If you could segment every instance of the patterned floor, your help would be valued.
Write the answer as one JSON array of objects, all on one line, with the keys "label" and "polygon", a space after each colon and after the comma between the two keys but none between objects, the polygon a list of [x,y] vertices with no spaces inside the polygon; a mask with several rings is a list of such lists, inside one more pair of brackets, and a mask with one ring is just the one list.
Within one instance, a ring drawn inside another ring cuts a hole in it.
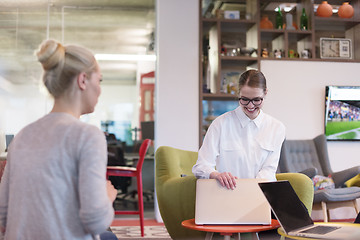
[{"label": "patterned floor", "polygon": [[113,226],[112,225],[111,230],[119,239],[124,240],[133,240],[138,239],[145,240],[152,239],[169,240],[171,239],[165,227],[163,226],[146,226],[144,227],[145,233],[144,237],[141,237],[140,228],[139,226]]}]

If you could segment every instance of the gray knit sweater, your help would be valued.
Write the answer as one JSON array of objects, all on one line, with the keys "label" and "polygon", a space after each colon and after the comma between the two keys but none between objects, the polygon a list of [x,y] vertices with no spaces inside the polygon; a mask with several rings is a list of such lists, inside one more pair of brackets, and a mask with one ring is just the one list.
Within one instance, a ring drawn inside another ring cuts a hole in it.
[{"label": "gray knit sweater", "polygon": [[82,122],[78,119],[66,113],[51,113],[24,128],[14,138],[8,151],[6,168],[0,184],[0,226],[6,228],[5,239],[17,240],[24,239],[48,240],[59,239],[73,240],[78,239],[92,239],[93,235],[103,232],[111,224],[114,214],[112,204],[107,197],[106,186],[106,177],[107,153],[105,135],[97,128]]}]

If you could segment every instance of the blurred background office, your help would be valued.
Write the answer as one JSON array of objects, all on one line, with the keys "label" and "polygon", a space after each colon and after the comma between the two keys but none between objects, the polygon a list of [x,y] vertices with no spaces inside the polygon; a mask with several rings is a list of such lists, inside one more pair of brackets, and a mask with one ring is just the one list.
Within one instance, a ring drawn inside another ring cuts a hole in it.
[{"label": "blurred background office", "polygon": [[[41,65],[37,62],[34,52],[43,40],[50,38],[55,39],[65,44],[75,44],[82,45],[92,50],[100,65],[103,77],[101,85],[102,93],[94,113],[82,116],[80,120],[97,126],[104,131],[108,142],[109,158],[109,165],[126,165],[131,166],[136,164],[138,149],[143,139],[148,138],[154,139],[155,73],[155,0],[6,0],[0,2],[0,155],[1,159],[6,159],[6,148],[10,141],[11,136],[16,135],[23,127],[48,113],[52,109],[53,101],[43,86],[41,80],[42,70]],[[144,207],[153,208],[153,200],[152,196],[154,187],[153,162],[153,147],[150,147],[144,166],[144,188],[150,196]],[[119,190],[120,196],[135,203],[133,191],[136,186],[136,182],[129,179],[118,179],[113,181]],[[117,206],[128,208],[137,206],[132,204],[124,206]]]},{"label": "blurred background office", "polygon": [[80,120],[96,125],[104,131],[112,134],[124,145],[126,150],[133,151],[137,141],[141,139],[141,122],[154,122],[155,54],[154,44],[155,20],[155,5],[154,0],[107,0],[103,1],[83,0],[13,0],[0,2],[0,113],[0,152],[5,149],[4,135],[11,134],[15,135],[21,128],[39,118],[51,110],[52,100],[40,83],[42,70],[34,55],[34,51],[44,39],[51,38],[57,39],[65,44],[80,44],[92,50],[100,64],[103,76],[102,91],[98,104],[94,113],[83,116]]}]

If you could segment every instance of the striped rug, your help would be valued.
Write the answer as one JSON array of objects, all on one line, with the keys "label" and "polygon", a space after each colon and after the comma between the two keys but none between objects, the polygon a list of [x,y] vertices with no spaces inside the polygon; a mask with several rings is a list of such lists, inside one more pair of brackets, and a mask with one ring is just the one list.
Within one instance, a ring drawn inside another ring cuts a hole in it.
[{"label": "striped rug", "polygon": [[137,239],[142,240],[147,240],[151,239],[152,240],[156,239],[165,240],[171,240],[171,239],[165,227],[166,226],[145,226],[144,229],[145,232],[144,237],[141,237],[140,227],[138,226],[111,226],[110,228],[111,230],[119,239],[124,240],[133,240]]}]

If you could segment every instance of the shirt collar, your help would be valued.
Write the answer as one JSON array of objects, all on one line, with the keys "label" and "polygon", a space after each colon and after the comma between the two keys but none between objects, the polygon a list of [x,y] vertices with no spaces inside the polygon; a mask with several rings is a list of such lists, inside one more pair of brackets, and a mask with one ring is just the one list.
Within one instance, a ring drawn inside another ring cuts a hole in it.
[{"label": "shirt collar", "polygon": [[252,120],[247,116],[246,115],[243,111],[241,107],[242,106],[240,106],[235,109],[235,112],[237,116],[243,129],[245,127],[251,122],[255,122],[254,123],[257,128],[260,128],[264,118],[264,114],[262,110],[260,108],[260,112],[258,116],[253,120]]}]

